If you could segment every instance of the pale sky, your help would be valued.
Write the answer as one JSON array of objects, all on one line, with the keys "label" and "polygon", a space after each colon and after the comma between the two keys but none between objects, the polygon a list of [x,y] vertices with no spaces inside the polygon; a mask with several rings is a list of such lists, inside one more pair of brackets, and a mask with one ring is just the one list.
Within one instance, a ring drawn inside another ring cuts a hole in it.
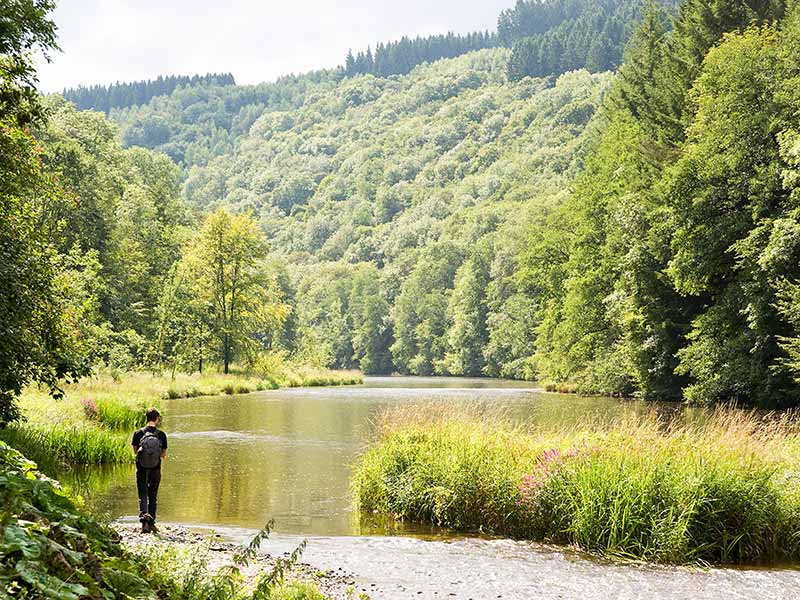
[{"label": "pale sky", "polygon": [[62,53],[56,53],[51,64],[39,63],[40,89],[45,92],[60,91],[65,87],[90,84],[151,79],[161,75],[190,75],[211,72],[232,72],[238,83],[256,83],[273,80],[280,75],[342,65],[348,49],[359,50],[401,37],[442,33],[452,30],[459,33],[496,28],[497,16],[501,10],[513,6],[514,0],[289,0],[284,1],[234,0],[60,0],[54,14]]}]

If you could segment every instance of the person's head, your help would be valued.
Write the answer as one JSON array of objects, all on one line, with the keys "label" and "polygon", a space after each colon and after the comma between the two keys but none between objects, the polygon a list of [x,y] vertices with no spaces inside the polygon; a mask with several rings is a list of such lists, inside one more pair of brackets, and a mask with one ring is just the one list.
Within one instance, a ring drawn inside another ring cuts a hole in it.
[{"label": "person's head", "polygon": [[148,423],[158,423],[161,417],[160,413],[157,409],[153,407],[154,408],[149,408],[146,412],[146,419]]}]

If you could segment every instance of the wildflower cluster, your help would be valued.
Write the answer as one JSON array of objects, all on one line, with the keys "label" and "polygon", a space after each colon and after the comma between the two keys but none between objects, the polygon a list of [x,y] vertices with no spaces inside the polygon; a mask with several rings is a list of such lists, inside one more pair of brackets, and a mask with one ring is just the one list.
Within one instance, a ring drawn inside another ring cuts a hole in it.
[{"label": "wildflower cluster", "polygon": [[555,448],[545,451],[539,458],[537,463],[532,472],[524,475],[520,487],[521,498],[519,500],[519,504],[527,504],[533,501],[549,478],[561,468],[566,460],[572,459],[584,454],[589,448],[584,440],[581,445],[573,447],[565,452]]},{"label": "wildflower cluster", "polygon": [[99,417],[99,410],[97,404],[94,399],[88,398],[84,398],[80,400],[83,410],[84,414],[88,419],[93,420],[97,420]]}]

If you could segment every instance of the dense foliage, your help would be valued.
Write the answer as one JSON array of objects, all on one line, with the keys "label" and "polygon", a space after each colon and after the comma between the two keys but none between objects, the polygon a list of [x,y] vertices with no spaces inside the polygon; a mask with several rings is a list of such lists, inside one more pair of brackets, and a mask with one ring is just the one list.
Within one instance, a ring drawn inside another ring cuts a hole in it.
[{"label": "dense foliage", "polygon": [[[634,40],[603,115],[603,128],[573,197],[554,216],[550,229],[533,233],[523,271],[548,299],[538,330],[536,361],[538,372],[547,379],[580,381],[584,389],[609,393],[640,391],[650,398],[679,398],[707,402],[731,399],[764,406],[787,406],[799,402],[793,355],[797,334],[793,304],[797,267],[795,184],[798,95],[793,91],[798,61],[798,12],[792,11],[785,19],[781,2],[687,2],[682,6],[670,35],[659,12],[651,12]],[[547,264],[539,257],[556,246],[564,251],[563,260]],[[555,281],[541,270],[558,271]]]},{"label": "dense foliage", "polygon": [[525,375],[534,324],[529,319],[536,301],[514,281],[515,257],[519,250],[521,222],[538,218],[560,199],[579,167],[587,127],[610,77],[579,72],[564,76],[551,86],[539,79],[510,83],[504,71],[509,52],[498,48],[418,67],[408,76],[381,79],[370,75],[349,78],[327,93],[315,94],[299,110],[264,113],[235,151],[191,172],[183,189],[190,203],[205,209],[220,205],[255,212],[277,251],[295,264],[299,319],[304,347],[324,349],[336,367],[358,366],[370,372],[452,373]]},{"label": "dense foliage", "polygon": [[105,85],[79,86],[75,88],[65,89],[62,94],[65,99],[73,103],[78,110],[96,110],[108,113],[115,108],[125,108],[148,103],[153,97],[171,94],[178,87],[192,87],[200,85],[220,86],[235,85],[235,80],[231,73],[187,76],[160,76],[153,80],[149,80]]},{"label": "dense foliage", "polygon": [[474,50],[497,47],[499,43],[497,35],[486,31],[461,35],[450,32],[443,34],[414,38],[402,37],[398,42],[378,43],[374,52],[369,48],[364,52],[358,52],[355,56],[349,51],[344,66],[344,72],[347,77],[359,74],[370,74],[385,77],[395,74],[407,74],[416,66],[425,62],[432,62],[444,58],[453,58]]},{"label": "dense foliage", "polygon": [[[514,8],[502,12],[498,21],[498,36],[502,43],[513,48],[509,64],[509,75],[513,80],[527,76],[541,77],[560,74],[571,70],[584,68],[594,73],[614,69],[622,62],[623,50],[646,6],[646,0],[519,0]],[[673,7],[678,3],[674,0],[663,0],[662,4]]]},{"label": "dense foliage", "polygon": [[563,76],[553,86],[546,80],[509,81],[503,66],[510,56],[506,50],[487,50],[417,68],[405,77],[354,76],[307,98],[299,109],[262,114],[233,152],[192,171],[184,186],[185,196],[197,207],[227,206],[257,213],[277,252],[294,263],[302,346],[322,349],[332,365],[388,372],[506,375],[575,383],[585,391],[710,402],[732,399],[768,407],[796,404],[798,348],[793,220],[796,161],[793,20],[780,2],[687,2],[673,16],[652,4],[628,47],[625,61],[592,128],[586,128],[600,102],[605,79],[578,72]]},{"label": "dense foliage", "polygon": [[0,423],[18,417],[14,399],[29,382],[45,383],[57,394],[59,379],[82,374],[86,369],[79,356],[81,344],[77,323],[81,311],[71,310],[68,291],[59,273],[61,259],[54,250],[51,240],[60,234],[59,222],[47,218],[68,206],[58,194],[55,182],[42,170],[41,151],[29,132],[29,125],[42,123],[43,111],[34,87],[36,80],[29,53],[36,51],[48,52],[55,49],[55,25],[46,17],[53,4],[45,0],[16,0],[0,7],[0,290],[0,312],[3,316],[0,322]]}]

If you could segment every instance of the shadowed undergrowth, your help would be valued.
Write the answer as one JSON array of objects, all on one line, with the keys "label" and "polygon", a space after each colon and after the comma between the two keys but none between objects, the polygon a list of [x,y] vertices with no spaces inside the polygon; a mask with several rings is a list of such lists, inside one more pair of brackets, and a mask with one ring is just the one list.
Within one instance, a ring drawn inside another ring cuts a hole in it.
[{"label": "shadowed undergrowth", "polygon": [[399,518],[468,530],[476,530],[574,546],[592,552],[671,563],[738,563],[764,561],[792,561],[800,559],[800,444],[796,419],[789,414],[781,418],[766,418],[733,410],[718,410],[699,423],[666,422],[654,416],[638,421],[626,418],[614,422],[560,430],[525,430],[494,414],[426,407],[386,413],[380,422],[381,439],[360,458],[353,475],[354,495],[362,511],[377,511]]}]

